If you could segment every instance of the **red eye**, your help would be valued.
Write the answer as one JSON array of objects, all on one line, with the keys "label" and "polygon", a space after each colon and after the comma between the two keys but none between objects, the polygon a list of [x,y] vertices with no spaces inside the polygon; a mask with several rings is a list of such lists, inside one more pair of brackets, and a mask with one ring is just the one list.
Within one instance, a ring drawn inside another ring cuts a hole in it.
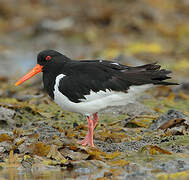
[{"label": "red eye", "polygon": [[47,61],[51,59],[53,57],[49,56],[45,56],[47,57],[45,58]]}]

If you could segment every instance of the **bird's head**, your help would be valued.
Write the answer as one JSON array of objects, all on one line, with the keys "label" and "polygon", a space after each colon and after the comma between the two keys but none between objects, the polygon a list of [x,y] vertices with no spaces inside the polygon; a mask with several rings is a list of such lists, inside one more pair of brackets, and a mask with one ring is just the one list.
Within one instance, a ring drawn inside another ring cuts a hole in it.
[{"label": "bird's head", "polygon": [[16,86],[24,82],[40,72],[42,72],[45,68],[46,67],[50,64],[55,62],[58,58],[56,57],[60,56],[64,56],[62,57],[67,58],[60,53],[54,50],[45,50],[43,51],[42,51],[38,54],[37,59],[37,65],[29,72],[18,81],[15,84]]},{"label": "bird's head", "polygon": [[43,50],[45,51],[41,51],[37,56],[37,64],[39,64],[39,65],[44,67],[45,66],[49,64],[49,63],[53,63],[54,60],[55,62],[56,57],[61,56],[62,56],[62,54],[54,50]]}]

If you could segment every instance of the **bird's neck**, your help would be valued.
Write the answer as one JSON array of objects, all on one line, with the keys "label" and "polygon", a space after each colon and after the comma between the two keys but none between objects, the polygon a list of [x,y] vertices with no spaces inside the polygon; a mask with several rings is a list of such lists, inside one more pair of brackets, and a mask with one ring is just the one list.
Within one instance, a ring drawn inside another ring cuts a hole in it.
[{"label": "bird's neck", "polygon": [[54,88],[56,80],[56,78],[58,75],[63,73],[64,71],[63,72],[64,67],[64,64],[57,65],[57,63],[55,67],[52,63],[52,65],[43,71],[43,79],[44,87],[48,94],[53,100],[54,98]]}]

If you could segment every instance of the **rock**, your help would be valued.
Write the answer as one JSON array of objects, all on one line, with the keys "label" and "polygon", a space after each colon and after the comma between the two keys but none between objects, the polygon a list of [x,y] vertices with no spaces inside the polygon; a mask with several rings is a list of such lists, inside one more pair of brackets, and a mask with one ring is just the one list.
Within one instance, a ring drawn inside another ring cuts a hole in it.
[{"label": "rock", "polygon": [[9,125],[9,126],[13,126],[11,125],[15,122],[14,121],[13,119],[15,115],[15,111],[13,110],[2,107],[0,107],[0,125],[3,129],[4,128]]},{"label": "rock", "polygon": [[27,147],[31,145],[31,143],[25,142],[24,143],[18,146],[18,151],[19,149],[20,154],[25,153],[26,154],[30,152],[29,148]]},{"label": "rock", "polygon": [[170,120],[183,118],[184,119],[186,118],[187,120],[187,116],[181,112],[173,109],[170,110],[165,114],[161,116],[155,121],[152,123],[149,129],[150,130],[156,130],[162,126],[162,125]]},{"label": "rock", "polygon": [[65,155],[63,156],[67,158],[70,157],[68,158],[75,161],[78,160],[86,160],[89,156],[89,154],[87,154],[79,152],[75,152],[72,150],[68,150],[70,149],[66,148],[62,150],[61,151],[62,155]]},{"label": "rock", "polygon": [[2,153],[6,151],[7,152],[9,152],[12,148],[11,142],[3,141],[5,142],[0,142],[0,149]]},{"label": "rock", "polygon": [[165,172],[171,173],[180,171],[184,171],[189,169],[189,162],[188,162],[183,159],[180,159],[176,160],[171,160],[163,163],[157,164],[156,163],[152,165],[159,169],[163,170]]},{"label": "rock", "polygon": [[50,126],[45,122],[37,122],[39,123],[34,123],[39,127],[36,129],[36,133],[39,134],[38,140],[41,141],[47,141],[52,140],[54,136],[58,136],[58,138],[61,134],[57,129],[51,126]]},{"label": "rock", "polygon": [[13,136],[13,132],[11,131],[7,131],[2,129],[1,131],[0,129],[0,135],[3,134],[7,134],[9,136]]},{"label": "rock", "polygon": [[137,151],[144,146],[150,144],[152,144],[152,141],[149,142],[141,141],[124,142],[120,143],[109,143],[102,141],[97,141],[96,139],[95,144],[96,146],[104,152],[113,152],[117,151],[122,152]]},{"label": "rock", "polygon": [[155,114],[155,110],[154,112],[153,110],[138,102],[134,102],[136,103],[130,103],[127,105],[123,106],[111,107],[107,108],[100,112],[105,113],[112,113],[116,115],[117,114],[128,114],[130,116],[144,115]]},{"label": "rock", "polygon": [[15,113],[15,111],[13,110],[2,107],[0,107],[0,120],[4,120],[3,121],[12,119],[14,117]]},{"label": "rock", "polygon": [[33,98],[41,98],[45,95],[42,94],[40,95],[24,95],[20,96],[18,95],[12,96],[15,98],[19,101],[27,101]]},{"label": "rock", "polygon": [[6,150],[3,146],[0,146],[0,153],[4,153]]}]

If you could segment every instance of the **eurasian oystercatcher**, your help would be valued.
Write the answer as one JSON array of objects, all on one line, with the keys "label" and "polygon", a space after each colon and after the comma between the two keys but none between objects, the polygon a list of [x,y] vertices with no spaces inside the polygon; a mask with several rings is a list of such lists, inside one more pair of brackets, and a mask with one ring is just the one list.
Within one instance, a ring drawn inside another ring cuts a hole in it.
[{"label": "eurasian oystercatcher", "polygon": [[84,139],[77,143],[94,147],[93,140],[93,131],[98,122],[98,117],[97,113],[101,110],[109,106],[125,105],[134,101],[137,94],[145,90],[153,85],[177,85],[177,83],[163,81],[170,78],[166,75],[172,72],[164,69],[160,69],[161,66],[154,63],[135,67],[127,66],[115,62],[103,60],[85,60],[75,61],[56,51],[52,50],[44,50],[37,55],[37,65],[28,73],[15,84],[16,86],[22,83],[38,73],[43,71],[43,81],[45,90],[54,101],[64,109],[70,111],[82,114],[86,116],[88,123],[88,132]]}]

